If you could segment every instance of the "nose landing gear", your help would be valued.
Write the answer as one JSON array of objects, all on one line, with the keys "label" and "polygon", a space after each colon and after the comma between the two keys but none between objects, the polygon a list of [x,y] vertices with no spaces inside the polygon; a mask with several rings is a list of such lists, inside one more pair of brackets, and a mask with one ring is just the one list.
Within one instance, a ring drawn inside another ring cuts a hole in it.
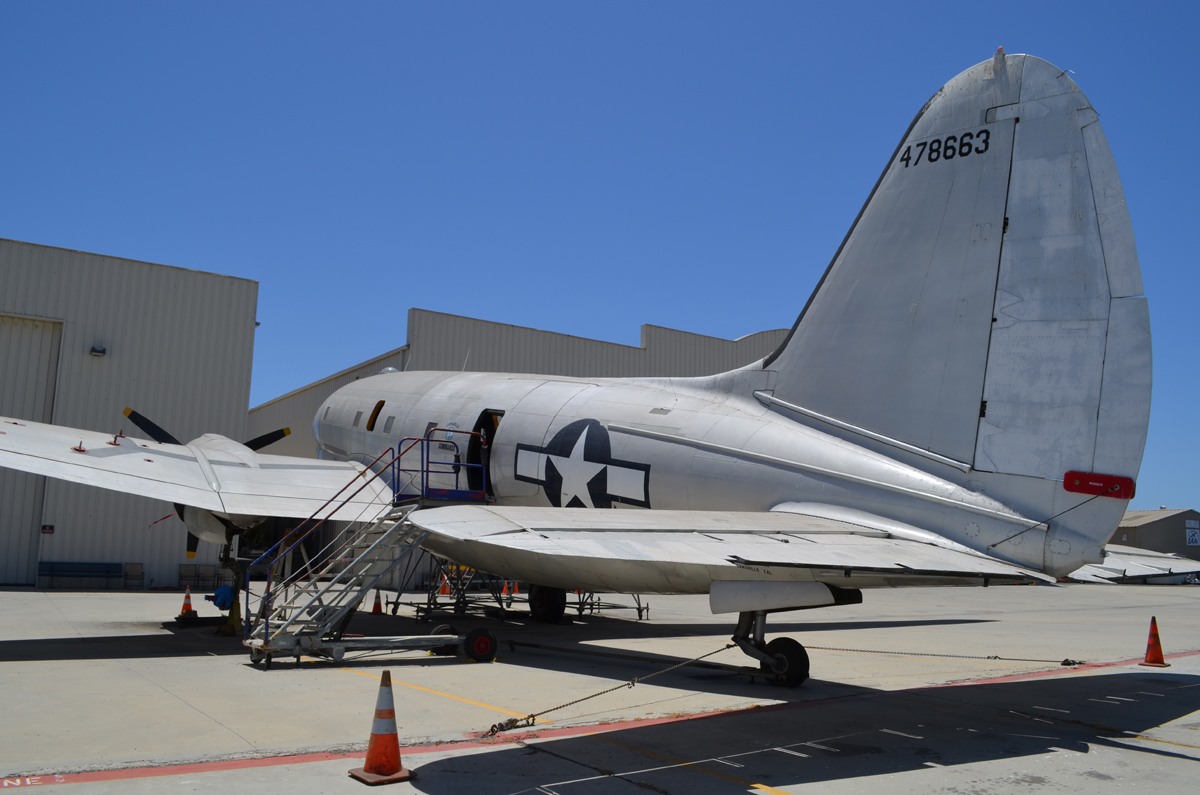
[{"label": "nose landing gear", "polygon": [[780,637],[765,643],[766,611],[741,612],[732,641],[745,653],[758,661],[765,679],[775,685],[785,687],[797,687],[809,677],[809,659],[806,651],[800,643],[789,637]]}]

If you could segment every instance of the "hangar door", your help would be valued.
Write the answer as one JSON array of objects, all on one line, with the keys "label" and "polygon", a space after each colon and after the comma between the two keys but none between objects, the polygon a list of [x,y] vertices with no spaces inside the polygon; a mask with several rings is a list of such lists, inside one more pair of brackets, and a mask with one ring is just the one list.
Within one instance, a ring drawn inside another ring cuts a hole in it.
[{"label": "hangar door", "polygon": [[[0,416],[46,423],[51,423],[62,328],[62,323],[0,315]],[[0,585],[36,585],[37,556],[45,478],[0,467]]]}]

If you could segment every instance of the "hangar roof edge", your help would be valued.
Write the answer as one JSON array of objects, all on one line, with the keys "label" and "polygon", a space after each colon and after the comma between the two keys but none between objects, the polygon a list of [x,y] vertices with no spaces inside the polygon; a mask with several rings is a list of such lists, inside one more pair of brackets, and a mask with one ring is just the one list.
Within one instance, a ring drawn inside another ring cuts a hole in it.
[{"label": "hangar roof edge", "polygon": [[256,285],[260,284],[257,280],[244,277],[193,268],[171,265],[115,255],[32,242],[0,237],[0,244],[8,243],[45,249],[50,249],[127,262],[201,274],[207,276],[212,276],[243,281]]}]

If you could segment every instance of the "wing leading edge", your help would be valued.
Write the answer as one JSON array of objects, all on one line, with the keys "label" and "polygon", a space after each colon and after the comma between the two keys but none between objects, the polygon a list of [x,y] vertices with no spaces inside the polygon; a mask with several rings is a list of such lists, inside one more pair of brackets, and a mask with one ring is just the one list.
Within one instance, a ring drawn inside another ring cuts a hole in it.
[{"label": "wing leading edge", "polygon": [[[222,514],[308,518],[365,469],[359,464],[259,454],[222,436],[207,435],[186,445],[175,445],[0,417],[0,466],[74,482],[200,508]],[[390,503],[391,494],[387,484],[377,479],[363,488],[331,518],[345,520],[371,518]],[[344,492],[345,497],[365,483],[365,478]]]}]

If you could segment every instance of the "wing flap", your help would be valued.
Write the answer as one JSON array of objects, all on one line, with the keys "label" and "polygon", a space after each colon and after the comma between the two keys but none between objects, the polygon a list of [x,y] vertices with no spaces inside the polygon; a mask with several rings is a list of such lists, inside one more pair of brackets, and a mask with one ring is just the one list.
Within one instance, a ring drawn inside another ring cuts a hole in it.
[{"label": "wing flap", "polygon": [[355,463],[258,454],[258,468],[216,467],[221,479],[221,498],[230,513],[306,518],[321,510],[327,501],[337,495],[336,502],[347,501],[331,518],[342,522],[372,519],[380,510],[390,506],[391,490],[383,478],[370,480],[372,473]]}]

